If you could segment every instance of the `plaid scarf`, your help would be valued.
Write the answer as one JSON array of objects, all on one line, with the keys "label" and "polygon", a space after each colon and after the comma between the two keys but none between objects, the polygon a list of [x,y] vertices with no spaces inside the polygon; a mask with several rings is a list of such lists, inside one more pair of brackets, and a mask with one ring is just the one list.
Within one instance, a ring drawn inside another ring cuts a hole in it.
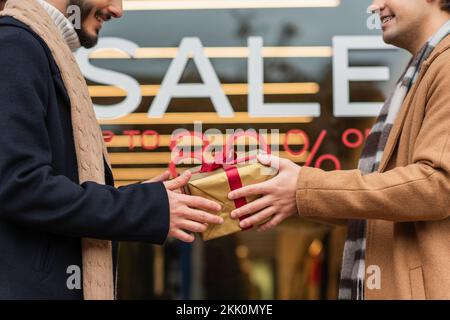
[{"label": "plaid scarf", "polygon": [[[415,82],[420,71],[422,63],[426,60],[439,42],[450,34],[450,21],[449,21],[441,27],[437,33],[432,36],[415,57],[413,57],[397,85],[395,92],[386,101],[368,137],[362,153],[358,168],[360,169],[363,175],[378,171],[378,170],[389,135],[399,111],[408,93]],[[339,299],[348,300],[364,300],[365,278],[365,260],[366,238],[366,220],[350,220],[348,226],[348,233],[344,248],[339,295]]]}]

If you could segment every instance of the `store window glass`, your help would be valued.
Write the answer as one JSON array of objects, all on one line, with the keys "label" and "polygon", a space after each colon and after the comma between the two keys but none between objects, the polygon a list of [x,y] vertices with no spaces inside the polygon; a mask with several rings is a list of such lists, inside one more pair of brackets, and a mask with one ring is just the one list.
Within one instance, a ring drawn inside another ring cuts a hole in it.
[{"label": "store window glass", "polygon": [[[125,17],[106,25],[98,46],[90,50],[82,49],[76,54],[88,83],[109,151],[117,187],[150,179],[168,169],[174,174],[196,165],[199,161],[186,159],[181,163],[171,163],[173,149],[178,143],[193,142],[194,148],[201,148],[210,137],[193,135],[174,140],[173,133],[181,128],[193,133],[196,123],[202,130],[217,129],[226,137],[227,130],[264,130],[279,133],[275,142],[279,155],[302,165],[334,170],[355,168],[366,136],[384,99],[393,87],[409,57],[406,53],[383,44],[375,19],[368,12],[369,0],[274,1],[267,6],[268,1],[249,0],[245,1],[124,1]],[[246,231],[206,242],[199,238],[191,245],[169,240],[161,247],[140,243],[121,243],[119,258],[119,298],[126,299],[335,299],[337,295],[342,250],[346,232],[346,228],[325,225],[295,217],[287,220],[280,227],[265,233]],[[255,142],[253,137],[241,137],[236,143],[248,146]]]}]

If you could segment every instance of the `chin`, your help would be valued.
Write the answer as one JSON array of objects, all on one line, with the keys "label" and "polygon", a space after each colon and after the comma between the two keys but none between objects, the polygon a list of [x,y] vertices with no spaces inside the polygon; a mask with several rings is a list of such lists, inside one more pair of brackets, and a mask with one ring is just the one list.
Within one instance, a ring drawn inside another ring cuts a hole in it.
[{"label": "chin", "polygon": [[383,39],[385,43],[389,44],[394,45],[398,44],[399,37],[398,33],[393,31],[394,30],[390,30],[383,33]]},{"label": "chin", "polygon": [[98,34],[93,34],[89,33],[82,29],[77,32],[79,37],[79,39],[81,46],[88,49],[94,47],[98,42]]},{"label": "chin", "polygon": [[383,33],[383,41],[387,44],[392,44],[390,45],[395,44],[392,42],[394,42],[392,37],[388,35],[384,35]]}]

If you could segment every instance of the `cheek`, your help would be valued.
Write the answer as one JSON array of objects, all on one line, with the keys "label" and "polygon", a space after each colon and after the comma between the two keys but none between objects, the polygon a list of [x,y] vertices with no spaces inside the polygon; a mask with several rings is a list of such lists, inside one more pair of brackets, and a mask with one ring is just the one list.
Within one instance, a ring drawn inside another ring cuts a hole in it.
[{"label": "cheek", "polygon": [[82,28],[83,26],[84,31],[90,33],[94,33],[97,24],[97,20],[91,16],[84,21]]},{"label": "cheek", "polygon": [[111,0],[90,0],[90,3],[96,7],[99,8],[104,8],[108,6],[111,2],[114,2]]},{"label": "cheek", "polygon": [[407,16],[406,14],[401,16],[397,19],[397,28],[398,28],[406,32],[407,31],[417,31],[417,29],[421,27],[419,26],[421,25],[424,18],[422,18],[422,14],[421,13],[413,12],[408,12]]},{"label": "cheek", "polygon": [[426,19],[426,8],[425,8],[418,4],[414,5],[410,5],[408,6],[405,2],[405,5],[401,7],[395,9],[398,24],[403,27],[414,26],[420,23]]}]

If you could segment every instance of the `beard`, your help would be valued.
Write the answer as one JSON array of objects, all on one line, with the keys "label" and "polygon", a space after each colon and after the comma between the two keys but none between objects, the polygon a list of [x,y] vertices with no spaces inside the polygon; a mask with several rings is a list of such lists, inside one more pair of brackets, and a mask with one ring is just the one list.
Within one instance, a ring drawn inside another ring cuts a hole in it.
[{"label": "beard", "polygon": [[78,35],[81,46],[87,48],[91,48],[95,46],[98,42],[98,35],[92,35],[87,33],[83,26],[84,22],[89,16],[94,8],[94,5],[91,4],[89,0],[69,0],[69,6],[78,6],[80,9],[81,18],[80,16],[80,27],[74,29]]}]

